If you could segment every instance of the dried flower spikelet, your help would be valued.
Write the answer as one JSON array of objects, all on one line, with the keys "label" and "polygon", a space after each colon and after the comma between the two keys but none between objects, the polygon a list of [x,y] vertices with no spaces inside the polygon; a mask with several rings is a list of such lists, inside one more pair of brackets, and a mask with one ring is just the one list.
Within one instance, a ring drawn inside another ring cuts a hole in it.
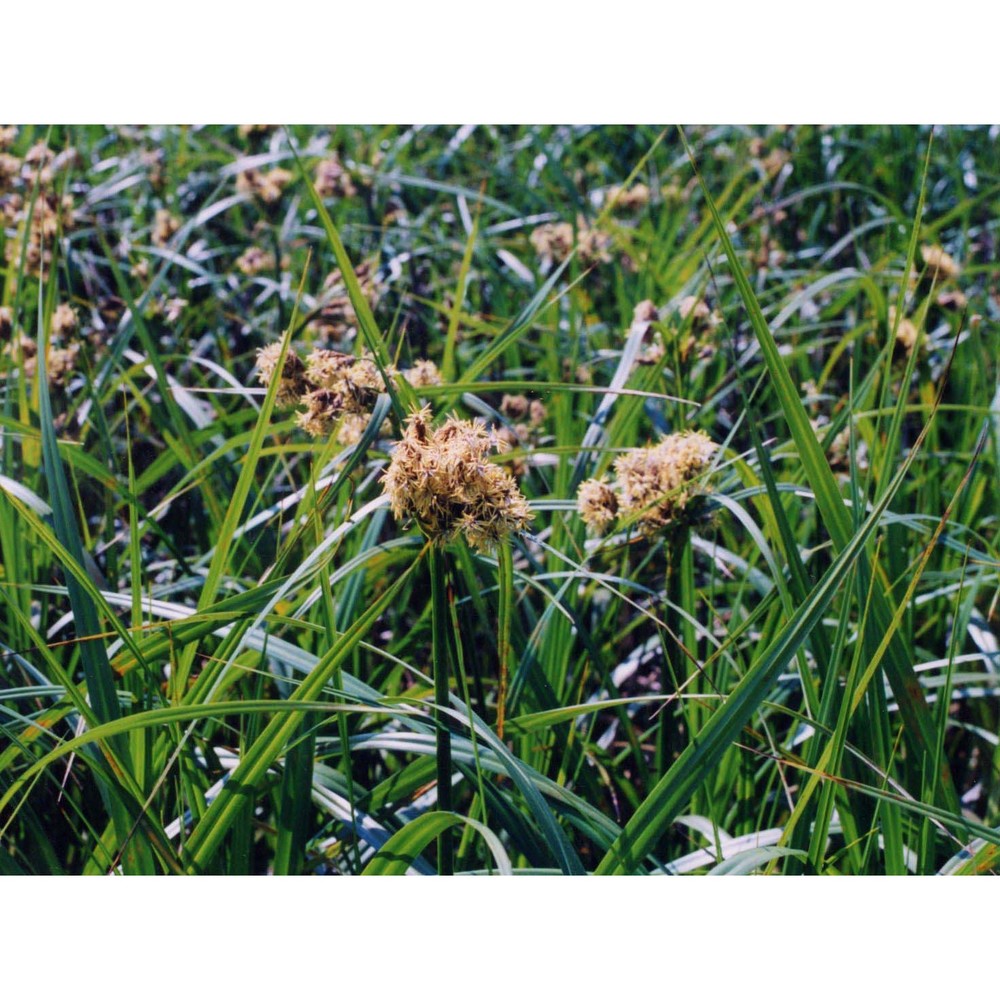
[{"label": "dried flower spikelet", "polygon": [[716,312],[710,309],[706,302],[697,296],[691,295],[681,300],[678,306],[678,312],[683,320],[691,318],[692,327],[701,331],[711,331],[721,323],[721,316]]},{"label": "dried flower spikelet", "polygon": [[268,252],[257,246],[251,246],[244,251],[236,261],[236,268],[245,275],[251,277],[264,272],[273,271],[276,263],[274,254]]},{"label": "dried flower spikelet", "polygon": [[[329,295],[309,322],[309,326],[324,342],[345,345],[356,334],[357,316],[347,291],[346,283],[340,270],[335,268],[324,280],[324,289]],[[385,287],[379,278],[377,260],[369,259],[361,263],[354,271],[362,292],[370,308],[374,309]]]},{"label": "dried flower spikelet", "polygon": [[925,245],[921,247],[921,256],[928,270],[929,276],[939,282],[957,277],[960,273],[960,268],[953,258],[939,246]]},{"label": "dried flower spikelet", "polygon": [[[354,274],[369,305],[373,308],[377,302],[383,289],[383,284],[379,277],[378,259],[370,258],[361,262],[355,269]],[[346,295],[347,287],[342,272],[338,269],[333,269],[324,280],[324,289],[329,290],[336,295]]]},{"label": "dried flower spikelet", "polygon": [[29,208],[18,194],[9,195],[3,205],[4,216],[12,223],[20,223],[22,234],[27,228],[26,239],[10,239],[6,242],[5,255],[8,262],[15,266],[19,264],[23,250],[26,271],[32,275],[38,275],[47,269],[52,259],[52,247],[62,231],[72,229],[75,221],[73,198],[68,195],[60,197],[50,190],[40,192],[30,209],[30,226],[29,221]]},{"label": "dried flower spikelet", "polygon": [[633,324],[642,323],[651,323],[659,321],[659,313],[655,305],[652,301],[647,299],[640,302],[634,307],[633,316]]},{"label": "dried flower spikelet", "polygon": [[162,149],[141,150],[139,154],[139,161],[148,171],[148,180],[151,186],[157,190],[163,187],[165,179],[164,174],[164,155]]},{"label": "dried flower spikelet", "polygon": [[403,371],[403,375],[413,388],[417,388],[443,385],[443,380],[437,365],[432,361],[427,359],[418,359],[411,368]]},{"label": "dried flower spikelet", "polygon": [[[307,380],[305,366],[293,349],[288,348],[279,381],[276,399],[276,405],[285,407],[296,405],[309,392],[316,387]],[[269,387],[276,370],[281,351],[281,342],[276,342],[258,350],[257,355],[258,379],[265,387]]]},{"label": "dried flower spikelet", "polygon": [[250,137],[267,135],[274,130],[277,126],[265,124],[240,124],[237,129],[238,135],[245,139]]},{"label": "dried flower spikelet", "polygon": [[181,221],[168,210],[161,208],[156,210],[154,222],[151,233],[151,239],[154,245],[161,248],[167,246],[171,238],[181,227]]},{"label": "dried flower spikelet", "polygon": [[5,152],[0,152],[0,193],[4,192],[10,188],[19,176],[21,169],[21,162],[17,157]]},{"label": "dried flower spikelet", "polygon": [[307,411],[298,413],[296,419],[299,426],[313,437],[328,436],[332,431],[335,424],[344,412],[344,398],[334,390],[323,388],[304,393],[299,402],[307,406]]},{"label": "dried flower spikelet", "polygon": [[533,516],[511,473],[488,461],[488,454],[496,445],[496,438],[479,422],[450,418],[437,430],[431,429],[431,408],[427,407],[410,415],[402,440],[397,444],[383,482],[394,514],[398,519],[413,518],[428,537],[442,542],[462,532],[470,546],[487,551],[513,531],[523,530]]},{"label": "dried flower spikelet", "polygon": [[[363,357],[355,360],[354,364],[345,371],[345,378],[352,391],[356,394],[378,394],[386,391],[385,382],[377,365],[371,358]],[[392,377],[396,372],[390,367],[387,373]]]},{"label": "dried flower spikelet", "polygon": [[76,330],[78,323],[76,312],[69,303],[59,303],[53,314],[51,324],[51,332],[53,337],[60,338]]},{"label": "dried flower spikelet", "polygon": [[652,324],[659,321],[659,313],[652,300],[643,300],[634,307],[632,323],[628,332],[629,336],[641,330],[645,345],[642,351],[636,358],[636,362],[641,365],[650,365],[659,363],[665,355],[665,349],[661,334],[657,331],[650,329]]},{"label": "dried flower spikelet", "polygon": [[918,330],[915,324],[908,318],[904,317],[896,323],[896,306],[889,306],[888,313],[888,323],[890,331],[895,329],[895,344],[904,350],[907,354],[911,353],[918,339]]},{"label": "dried flower spikelet", "polygon": [[539,400],[532,400],[529,405],[528,416],[530,425],[535,429],[545,422],[547,415],[547,411],[545,405]]},{"label": "dried flower spikelet", "polygon": [[385,383],[377,366],[369,357],[360,358],[341,352],[317,348],[306,359],[306,377],[311,383],[338,393],[343,399],[343,409],[349,412],[364,412],[371,409],[378,394],[386,391]]},{"label": "dried flower spikelet", "polygon": [[508,420],[515,421],[523,420],[528,412],[530,403],[527,397],[523,395],[512,395],[504,394],[501,401],[500,407],[500,411]]},{"label": "dried flower spikelet", "polygon": [[52,182],[52,172],[49,168],[55,157],[54,151],[49,148],[44,140],[38,140],[28,151],[24,156],[25,178],[33,182],[37,179],[43,187]]},{"label": "dried flower spikelet", "polygon": [[308,326],[324,343],[337,343],[343,346],[351,339],[356,332],[357,317],[348,295],[334,297],[319,308],[309,321]]},{"label": "dried flower spikelet", "polygon": [[638,183],[626,189],[616,185],[609,188],[605,195],[605,204],[614,202],[613,207],[614,211],[627,212],[634,211],[647,205],[650,200],[650,189],[645,183]]},{"label": "dried flower spikelet", "polygon": [[347,353],[325,349],[316,349],[307,356],[306,363],[306,370],[307,378],[318,386],[333,389],[341,386],[344,381],[344,372],[354,364],[356,360],[355,356]]},{"label": "dried flower spikelet", "polygon": [[370,421],[370,417],[366,414],[354,413],[345,413],[336,433],[336,442],[346,447],[355,445],[359,442]]},{"label": "dried flower spikelet", "polygon": [[961,290],[955,289],[943,291],[939,293],[936,300],[939,307],[946,309],[953,309],[959,311],[966,310],[968,303],[967,297]]},{"label": "dried flower spikelet", "polygon": [[[539,258],[546,264],[560,263],[568,257],[574,246],[574,232],[571,223],[547,223],[534,229],[529,238]],[[588,226],[584,218],[580,215],[577,220],[576,239],[575,243],[580,261],[585,266],[609,262],[611,258],[608,251],[611,243],[611,236]]]},{"label": "dried flower spikelet", "polygon": [[271,170],[265,174],[255,168],[251,168],[240,173],[237,178],[237,190],[242,193],[251,195],[267,205],[272,205],[280,199],[285,187],[292,181],[293,175],[290,171],[279,167]]},{"label": "dried flower spikelet", "polygon": [[47,355],[47,371],[49,382],[58,385],[63,385],[75,369],[80,347],[79,343],[73,343],[64,348],[49,348]]},{"label": "dried flower spikelet", "polygon": [[18,132],[18,127],[15,125],[8,125],[6,126],[0,126],[0,150],[6,150],[10,148],[16,139]]},{"label": "dried flower spikelet", "polygon": [[588,527],[597,534],[602,534],[608,525],[616,518],[618,511],[618,500],[611,486],[602,478],[586,480],[579,487],[577,497],[577,508],[581,518]]},{"label": "dried flower spikelet", "polygon": [[574,245],[572,224],[564,223],[546,223],[536,228],[530,235],[529,239],[537,255],[544,263],[560,263],[568,257]]},{"label": "dried flower spikelet", "polygon": [[776,148],[760,161],[761,167],[768,178],[773,178],[778,175],[791,158],[791,154],[786,150],[782,148]]},{"label": "dried flower spikelet", "polygon": [[642,533],[651,534],[677,520],[695,496],[708,490],[697,480],[707,469],[717,447],[705,433],[686,431],[668,435],[657,445],[628,451],[617,459],[614,465],[620,512],[626,516],[636,516]]},{"label": "dried flower spikelet", "polygon": [[329,158],[323,160],[317,165],[314,185],[321,198],[340,197],[338,198],[350,197],[356,194],[356,188],[349,173],[343,167],[337,154],[333,153]]},{"label": "dried flower spikelet", "polygon": [[609,235],[588,227],[582,216],[578,216],[577,223],[577,245],[579,258],[582,265],[586,267],[602,263],[608,263],[612,260],[609,251],[611,244],[611,239]]},{"label": "dried flower spikelet", "polygon": [[520,432],[528,430],[522,423],[513,427],[501,426],[495,429],[496,446],[498,453],[505,456],[504,462],[515,477],[523,477],[528,469],[524,456],[510,453],[518,451],[524,447],[524,435]]},{"label": "dried flower spikelet", "polygon": [[13,325],[13,311],[11,307],[3,305],[0,309],[0,338],[6,339],[12,331]]}]

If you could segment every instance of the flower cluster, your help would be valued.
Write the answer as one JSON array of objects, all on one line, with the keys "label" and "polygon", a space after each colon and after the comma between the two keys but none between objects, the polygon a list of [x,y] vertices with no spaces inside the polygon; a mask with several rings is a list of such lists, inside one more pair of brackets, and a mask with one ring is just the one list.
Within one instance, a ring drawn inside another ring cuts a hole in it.
[{"label": "flower cluster", "polygon": [[[304,406],[305,410],[297,414],[297,424],[314,438],[331,434],[338,421],[342,421],[337,438],[343,445],[356,443],[367,426],[369,414],[379,394],[386,391],[385,379],[373,359],[326,349],[315,349],[304,360],[290,347],[280,373],[275,403],[281,407]],[[399,372],[391,365],[385,373],[391,377],[402,375],[415,387],[440,384],[442,378],[433,362],[419,359],[413,368]],[[281,343],[273,343],[257,351],[258,378],[263,385],[269,386],[275,377],[281,350]]]},{"label": "flower cluster", "polygon": [[928,270],[929,276],[940,282],[957,277],[960,273],[959,266],[952,257],[939,246],[933,245],[923,245],[921,249],[921,257]]},{"label": "flower cluster", "polygon": [[[537,444],[540,433],[547,418],[546,406],[539,400],[530,400],[524,395],[505,395],[501,399],[500,411],[509,423],[496,430],[496,435],[504,451],[511,449],[523,449]],[[508,460],[513,474],[523,476],[527,470],[527,463],[523,458],[511,456]]]},{"label": "flower cluster", "polygon": [[[0,138],[0,201],[4,222],[18,227],[18,238],[6,240],[5,252],[7,263],[16,268],[23,254],[26,273],[36,276],[45,273],[51,264],[53,248],[61,233],[72,229],[75,221],[74,201],[70,195],[60,195],[55,189],[54,181],[57,174],[78,161],[78,154],[72,147],[57,155],[42,142],[36,143],[21,160],[5,151],[16,135],[16,130],[3,129]],[[37,183],[37,197],[30,196]]]},{"label": "flower cluster", "polygon": [[651,196],[650,188],[645,183],[638,183],[628,188],[616,185],[612,186],[606,190],[604,200],[606,204],[611,204],[614,211],[625,213],[633,212],[644,207],[649,203]]},{"label": "flower cluster", "polygon": [[611,261],[609,250],[611,242],[610,236],[588,226],[584,218],[579,215],[577,222],[575,243],[573,226],[569,223],[547,223],[534,229],[529,238],[536,253],[544,264],[560,263],[568,257],[575,244],[581,264],[588,266]]},{"label": "flower cluster", "polygon": [[321,198],[329,198],[334,197],[343,198],[350,197],[356,194],[356,188],[350,175],[341,163],[338,154],[334,153],[328,158],[323,160],[317,165],[314,184],[316,190]]},{"label": "flower cluster", "polygon": [[166,247],[172,237],[181,227],[181,221],[168,210],[161,208],[156,210],[153,227],[151,233],[151,239],[154,245],[161,248]]},{"label": "flower cluster", "polygon": [[904,317],[897,319],[896,306],[888,306],[888,324],[890,331],[895,329],[895,343],[897,347],[908,355],[913,351],[918,339],[918,329],[911,319]]},{"label": "flower cluster", "polygon": [[[336,344],[344,348],[357,333],[357,316],[348,294],[346,284],[340,269],[334,269],[324,281],[324,298],[320,306],[310,319],[308,326],[326,345]],[[354,271],[363,294],[370,307],[374,310],[383,290],[383,285],[379,279],[377,261],[366,260]]]},{"label": "flower cluster", "polygon": [[489,451],[501,448],[497,439],[481,422],[450,418],[436,430],[431,427],[431,410],[427,407],[409,416],[403,438],[396,447],[382,482],[396,518],[413,518],[430,539],[443,542],[461,533],[473,548],[487,551],[512,532],[524,530],[533,515],[512,474],[489,461]]},{"label": "flower cluster", "polygon": [[267,205],[272,205],[279,201],[285,188],[293,180],[293,175],[290,171],[279,167],[263,173],[255,168],[248,169],[240,173],[237,178],[237,190],[241,193],[250,195]]},{"label": "flower cluster", "polygon": [[642,534],[651,535],[674,524],[689,520],[693,510],[692,500],[709,490],[701,480],[717,450],[717,445],[703,432],[686,431],[665,436],[658,445],[628,450],[614,463],[615,481],[611,486],[603,480],[589,480],[581,484],[578,494],[578,512],[586,524],[597,533],[601,532],[617,517],[636,521]]},{"label": "flower cluster", "polygon": [[[76,312],[68,303],[60,303],[53,313],[50,328],[52,338],[46,354],[46,370],[49,383],[53,386],[64,386],[76,368],[81,346],[79,342],[67,341],[68,337],[76,332],[78,323]],[[20,366],[24,378],[33,379],[37,370],[38,348],[37,342],[20,331],[11,337],[13,330],[13,313],[10,307],[0,307],[0,338],[7,341],[3,353]]]},{"label": "flower cluster", "polygon": [[257,246],[249,246],[237,259],[235,263],[238,270],[249,278],[261,273],[274,271],[276,264],[275,255]]}]

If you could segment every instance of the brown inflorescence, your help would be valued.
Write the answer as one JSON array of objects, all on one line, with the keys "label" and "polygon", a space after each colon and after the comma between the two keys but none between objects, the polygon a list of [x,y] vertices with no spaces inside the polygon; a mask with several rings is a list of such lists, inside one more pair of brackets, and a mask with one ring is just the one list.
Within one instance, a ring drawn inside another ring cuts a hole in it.
[{"label": "brown inflorescence", "polygon": [[578,492],[578,511],[584,523],[596,533],[601,534],[618,515],[618,501],[614,491],[604,478],[587,480],[580,485]]},{"label": "brown inflorescence", "polygon": [[[344,345],[355,336],[357,329],[357,316],[347,291],[346,283],[340,270],[335,268],[324,281],[324,300],[309,322],[309,328],[321,337],[326,344],[337,343]],[[379,279],[377,260],[368,260],[363,262],[354,270],[362,292],[370,307],[374,309],[383,291],[383,285]]]},{"label": "brown inflorescence", "polygon": [[917,326],[909,318],[903,317],[899,319],[897,323],[895,306],[889,306],[888,313],[888,323],[890,330],[895,329],[895,344],[907,354],[912,352],[917,342],[919,334]]},{"label": "brown inflorescence", "polygon": [[60,303],[53,312],[51,327],[51,333],[54,338],[60,338],[75,331],[78,324],[77,314],[69,303]]},{"label": "brown inflorescence", "polygon": [[169,210],[161,208],[156,210],[153,226],[151,232],[151,239],[154,245],[161,248],[166,247],[173,235],[177,233],[181,227],[181,220],[172,214]]},{"label": "brown inflorescence", "polygon": [[[276,401],[280,407],[305,406],[305,411],[296,415],[297,425],[314,437],[327,436],[336,430],[338,443],[355,444],[367,426],[371,412],[379,395],[387,391],[383,373],[372,358],[319,348],[312,351],[304,361],[290,347],[286,354]],[[279,342],[258,350],[257,363],[260,383],[269,386],[275,374],[281,347]],[[434,363],[422,358],[409,370],[403,373],[415,386],[441,385],[441,377]],[[385,369],[385,377],[396,378],[401,374],[391,365]]]},{"label": "brown inflorescence", "polygon": [[268,252],[257,246],[250,246],[238,257],[235,263],[238,270],[248,277],[252,277],[264,272],[269,272],[275,269],[276,262],[274,254]]},{"label": "brown inflorescence", "polygon": [[330,157],[321,161],[316,168],[314,187],[321,198],[340,197],[338,198],[350,197],[356,194],[356,188],[350,175],[342,165],[337,154],[333,153]]},{"label": "brown inflorescence", "polygon": [[403,438],[397,444],[383,482],[394,515],[400,519],[412,517],[431,540],[442,542],[462,534],[470,545],[481,550],[489,550],[512,532],[524,530],[533,515],[512,474],[489,461],[489,451],[498,448],[497,437],[480,422],[450,418],[436,430],[431,427],[431,410],[426,407],[408,417]]},{"label": "brown inflorescence", "polygon": [[237,178],[237,190],[241,193],[248,194],[258,199],[267,205],[272,205],[280,199],[285,188],[293,180],[293,175],[290,171],[279,167],[271,170],[265,174],[255,168],[251,168],[240,173]]},{"label": "brown inflorescence", "polygon": [[412,368],[404,370],[402,374],[413,388],[418,388],[442,385],[443,381],[440,371],[435,363],[427,359],[417,359]]},{"label": "brown inflorescence", "polygon": [[353,355],[330,350],[316,349],[308,357],[306,363],[306,374],[308,381],[323,389],[331,390],[340,396],[343,401],[341,409],[346,412],[360,413],[370,410],[379,394],[386,391],[384,379],[374,361],[366,357],[359,358]]},{"label": "brown inflorescence", "polygon": [[613,210],[624,213],[634,211],[643,207],[649,203],[651,194],[649,187],[643,183],[637,183],[627,189],[616,185],[607,189],[605,193],[605,204],[612,204]]},{"label": "brown inflorescence", "polygon": [[[288,348],[280,374],[276,400],[277,406],[292,406],[298,404],[302,397],[315,388],[306,377],[305,365],[293,349]],[[276,342],[258,350],[257,355],[258,379],[264,386],[269,387],[276,371],[281,352],[281,342]]]},{"label": "brown inflorescence", "polygon": [[940,282],[946,280],[957,277],[960,273],[959,266],[952,257],[939,246],[933,245],[923,245],[921,249],[921,256],[930,276]]},{"label": "brown inflorescence", "polygon": [[[559,263],[566,259],[574,248],[574,229],[569,222],[544,224],[534,229],[529,238],[532,245],[540,259],[546,264]],[[611,243],[610,236],[588,226],[583,217],[579,216],[577,220],[576,239],[575,244],[580,262],[585,266],[609,262],[611,258],[608,250]]]},{"label": "brown inflorescence", "polygon": [[651,535],[673,525],[688,522],[693,511],[692,501],[710,489],[701,480],[718,448],[705,433],[698,431],[685,431],[665,436],[658,445],[628,450],[614,462],[615,481],[612,487],[602,480],[587,480],[578,490],[578,510],[583,520],[595,531],[601,532],[617,515],[629,522],[635,520],[642,534]]}]

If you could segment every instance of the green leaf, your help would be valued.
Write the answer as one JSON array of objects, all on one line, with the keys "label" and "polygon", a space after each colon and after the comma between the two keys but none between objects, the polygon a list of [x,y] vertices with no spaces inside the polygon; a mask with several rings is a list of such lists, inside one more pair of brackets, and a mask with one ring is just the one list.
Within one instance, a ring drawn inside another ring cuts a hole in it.
[{"label": "green leaf", "polygon": [[408,823],[383,845],[361,873],[365,875],[405,875],[417,857],[431,842],[455,826],[467,825],[480,834],[489,847],[497,866],[498,875],[512,875],[511,863],[498,837],[485,825],[473,819],[451,812],[437,811],[425,814]]}]

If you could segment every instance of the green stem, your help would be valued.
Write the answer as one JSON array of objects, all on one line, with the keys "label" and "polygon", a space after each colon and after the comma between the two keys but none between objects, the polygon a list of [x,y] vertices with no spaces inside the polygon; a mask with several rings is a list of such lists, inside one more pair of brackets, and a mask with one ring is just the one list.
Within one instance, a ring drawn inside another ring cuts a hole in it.
[{"label": "green stem", "polygon": [[[665,604],[663,620],[668,630],[664,646],[664,662],[661,680],[661,694],[666,695],[677,690],[685,673],[684,655],[679,644],[683,641],[683,617],[679,610],[683,600],[683,571],[684,554],[689,542],[689,528],[683,527],[671,532],[664,542],[664,550],[667,562],[665,585]],[[671,740],[673,711],[665,705],[660,711],[655,763],[657,776],[662,776],[670,765],[672,751]]]},{"label": "green stem", "polygon": [[[448,635],[449,615],[445,582],[445,562],[443,552],[433,543],[429,550],[428,568],[431,580],[432,620],[432,654],[435,695],[434,717],[437,729],[436,761],[437,765],[438,809],[444,812],[452,811],[452,770],[450,737],[443,708],[449,704]],[[438,868],[441,875],[454,874],[454,849],[452,831],[450,827],[438,836]]]}]

